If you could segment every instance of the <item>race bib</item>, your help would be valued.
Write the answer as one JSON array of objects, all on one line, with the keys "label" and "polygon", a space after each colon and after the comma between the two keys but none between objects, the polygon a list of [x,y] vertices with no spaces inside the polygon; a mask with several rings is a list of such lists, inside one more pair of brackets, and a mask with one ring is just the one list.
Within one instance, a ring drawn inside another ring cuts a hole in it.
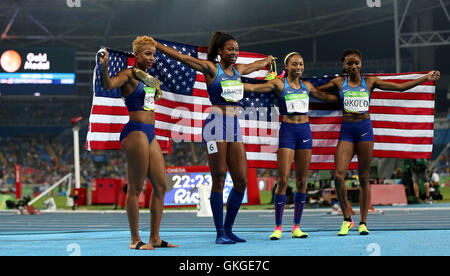
[{"label": "race bib", "polygon": [[285,96],[286,105],[288,114],[289,113],[307,113],[309,109],[309,98],[308,94],[304,93],[306,94],[289,94]]},{"label": "race bib", "polygon": [[233,102],[237,102],[241,100],[243,98],[244,92],[244,86],[242,82],[235,80],[224,80],[226,81],[221,81],[222,92],[221,96],[227,101]]},{"label": "race bib", "polygon": [[216,141],[209,141],[211,142],[207,142],[207,148],[208,154],[218,153],[218,149]]},{"label": "race bib", "polygon": [[369,111],[369,93],[364,91],[348,91],[344,93],[344,110],[349,113],[364,113]]},{"label": "race bib", "polygon": [[155,106],[154,99],[156,91],[156,88],[154,87],[144,87],[145,96],[144,97],[144,104],[143,109],[146,110],[155,110]]}]

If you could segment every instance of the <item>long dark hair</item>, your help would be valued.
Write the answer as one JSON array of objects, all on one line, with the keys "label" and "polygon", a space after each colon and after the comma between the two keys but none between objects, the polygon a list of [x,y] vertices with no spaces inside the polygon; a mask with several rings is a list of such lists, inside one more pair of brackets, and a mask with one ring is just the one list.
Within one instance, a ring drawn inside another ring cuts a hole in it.
[{"label": "long dark hair", "polygon": [[215,62],[218,55],[218,49],[223,49],[223,48],[225,44],[228,40],[236,40],[233,36],[224,32],[218,31],[212,35],[208,48],[207,59],[212,62]]}]

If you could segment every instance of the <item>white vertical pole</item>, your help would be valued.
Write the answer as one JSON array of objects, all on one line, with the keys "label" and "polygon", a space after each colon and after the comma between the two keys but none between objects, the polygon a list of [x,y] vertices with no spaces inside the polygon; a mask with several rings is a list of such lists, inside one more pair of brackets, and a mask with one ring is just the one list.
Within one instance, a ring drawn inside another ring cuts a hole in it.
[{"label": "white vertical pole", "polygon": [[401,72],[401,68],[400,43],[399,38],[400,40],[400,30],[398,18],[399,14],[398,13],[398,0],[394,0],[393,4],[394,16],[394,21],[395,41],[395,51],[396,69],[396,73],[400,73]]},{"label": "white vertical pole", "polygon": [[74,126],[73,128],[74,148],[74,158],[75,178],[75,188],[78,189],[80,188],[80,165],[79,146],[79,126]]}]

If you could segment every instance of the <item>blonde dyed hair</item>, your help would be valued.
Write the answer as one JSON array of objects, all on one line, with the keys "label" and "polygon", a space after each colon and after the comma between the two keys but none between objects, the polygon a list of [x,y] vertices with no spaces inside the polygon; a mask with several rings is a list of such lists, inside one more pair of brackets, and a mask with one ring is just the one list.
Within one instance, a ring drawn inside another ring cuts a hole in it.
[{"label": "blonde dyed hair", "polygon": [[148,46],[156,46],[156,42],[152,37],[146,36],[138,36],[133,42],[132,47],[133,51],[135,54],[139,53],[142,49],[143,47]]}]

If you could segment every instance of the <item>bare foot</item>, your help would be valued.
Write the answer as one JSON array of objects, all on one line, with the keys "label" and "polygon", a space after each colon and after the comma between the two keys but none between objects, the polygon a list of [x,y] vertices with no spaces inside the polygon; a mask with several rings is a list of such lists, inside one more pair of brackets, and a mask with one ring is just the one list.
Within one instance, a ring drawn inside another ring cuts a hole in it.
[{"label": "bare foot", "polygon": [[155,249],[152,245],[143,243],[144,242],[140,241],[138,242],[134,242],[130,243],[130,249],[141,250],[153,250]]},{"label": "bare foot", "polygon": [[175,245],[162,240],[158,240],[160,241],[152,241],[148,242],[151,243],[153,247],[158,248],[163,248],[165,247],[176,248],[180,246],[176,245]]}]

